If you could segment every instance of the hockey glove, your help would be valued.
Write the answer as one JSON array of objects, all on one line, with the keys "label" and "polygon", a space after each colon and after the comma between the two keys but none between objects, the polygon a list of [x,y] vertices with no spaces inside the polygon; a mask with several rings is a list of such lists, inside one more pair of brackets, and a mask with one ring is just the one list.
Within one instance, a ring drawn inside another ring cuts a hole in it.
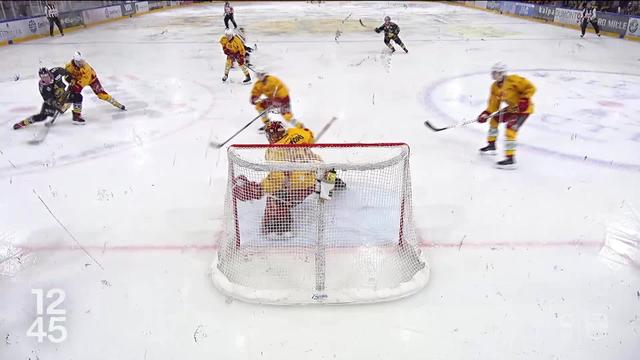
[{"label": "hockey glove", "polygon": [[485,123],[488,120],[490,113],[486,111],[484,111],[478,116],[477,121],[477,122],[481,123]]},{"label": "hockey glove", "polygon": [[272,101],[266,98],[265,98],[255,103],[260,103],[262,108],[267,109],[271,107],[272,107],[273,104]]},{"label": "hockey glove", "polygon": [[518,105],[518,110],[520,113],[524,113],[529,109],[530,103],[529,99],[525,98],[523,98],[519,100]]},{"label": "hockey glove", "polygon": [[233,188],[232,193],[234,197],[240,201],[244,201],[255,200],[262,198],[263,194],[263,190],[261,185],[257,182],[249,181],[243,174],[233,179]]},{"label": "hockey glove", "polygon": [[376,33],[380,33],[382,30],[383,29],[377,28],[374,30]]}]

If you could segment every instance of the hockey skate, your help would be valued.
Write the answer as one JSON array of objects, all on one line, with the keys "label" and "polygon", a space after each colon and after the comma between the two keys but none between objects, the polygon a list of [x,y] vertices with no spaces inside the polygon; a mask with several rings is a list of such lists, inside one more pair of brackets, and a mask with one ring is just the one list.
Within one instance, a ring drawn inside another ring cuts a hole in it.
[{"label": "hockey skate", "polygon": [[28,118],[25,119],[13,125],[13,129],[16,130],[23,128],[31,124],[32,123],[30,119]]},{"label": "hockey skate", "polygon": [[249,84],[251,82],[251,78],[248,74],[243,82],[243,84]]},{"label": "hockey skate", "polygon": [[495,167],[500,169],[515,170],[517,167],[516,163],[513,156],[507,156],[504,160],[500,161],[495,164]]},{"label": "hockey skate", "polygon": [[486,155],[495,156],[497,153],[496,149],[495,142],[490,142],[492,143],[488,143],[488,145],[484,147],[479,149],[479,153],[482,155]]},{"label": "hockey skate", "polygon": [[75,113],[74,111],[72,119],[73,123],[73,124],[78,125],[85,125],[86,122],[85,121],[81,116],[79,113]]},{"label": "hockey skate", "polygon": [[227,78],[228,80],[228,75],[226,74],[222,77],[222,81],[225,82],[226,82]]}]

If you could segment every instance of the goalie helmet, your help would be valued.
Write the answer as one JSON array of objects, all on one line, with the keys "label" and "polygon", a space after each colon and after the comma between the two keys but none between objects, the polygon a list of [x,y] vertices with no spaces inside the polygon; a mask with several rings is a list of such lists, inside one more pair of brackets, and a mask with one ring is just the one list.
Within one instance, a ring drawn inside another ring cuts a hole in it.
[{"label": "goalie helmet", "polygon": [[507,67],[504,63],[500,62],[498,62],[492,66],[491,71],[492,78],[497,81],[501,81],[504,77],[505,76],[507,71]]},{"label": "goalie helmet", "polygon": [[286,135],[286,130],[281,121],[275,121],[268,123],[265,127],[265,133],[269,142],[271,143],[275,143],[281,139]]}]

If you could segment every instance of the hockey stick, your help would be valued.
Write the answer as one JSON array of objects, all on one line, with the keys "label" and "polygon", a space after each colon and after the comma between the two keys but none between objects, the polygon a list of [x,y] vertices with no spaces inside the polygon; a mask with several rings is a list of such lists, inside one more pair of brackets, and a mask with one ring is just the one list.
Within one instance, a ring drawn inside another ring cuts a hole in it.
[{"label": "hockey stick", "polygon": [[248,65],[245,66],[255,74],[257,74],[256,70],[254,69],[253,65],[246,64]]},{"label": "hockey stick", "polygon": [[320,139],[326,132],[329,129],[333,122],[335,122],[337,119],[338,118],[334,116],[318,133],[317,137],[316,137],[314,142],[317,143]]},{"label": "hockey stick", "polygon": [[[478,121],[476,120],[478,119],[473,119],[464,122],[444,127],[440,127],[440,128],[433,126],[429,121],[425,121],[424,124],[426,126],[432,130],[436,132],[458,127],[470,124]],[[499,110],[489,115],[487,119],[490,119],[496,116],[499,116],[503,114],[508,108],[509,107],[505,107],[505,108]]]},{"label": "hockey stick", "polygon": [[50,121],[44,124],[44,128],[40,129],[38,133],[36,133],[35,137],[31,140],[28,143],[32,145],[37,145],[43,142],[47,136],[50,129],[53,124],[57,118],[62,112],[58,110],[55,113]]},{"label": "hockey stick", "polygon": [[359,19],[359,21],[360,25],[366,28],[367,28],[371,29],[372,27],[365,25],[361,19]]},{"label": "hockey stick", "polygon": [[271,109],[271,106],[260,113],[229,138],[225,141],[221,143],[211,142],[210,141],[210,146],[216,149],[220,149],[221,148],[230,141],[247,128],[253,123],[265,114]]}]

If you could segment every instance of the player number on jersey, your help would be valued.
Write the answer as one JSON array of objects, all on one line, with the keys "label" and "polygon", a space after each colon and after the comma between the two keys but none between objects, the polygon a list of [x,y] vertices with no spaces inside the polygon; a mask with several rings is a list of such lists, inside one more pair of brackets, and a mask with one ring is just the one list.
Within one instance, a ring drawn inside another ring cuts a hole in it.
[{"label": "player number on jersey", "polygon": [[[66,310],[59,308],[66,296],[64,291],[60,289],[50,289],[45,293],[43,289],[32,289],[31,292],[35,297],[36,307],[36,317],[34,321],[28,329],[26,335],[30,337],[36,337],[41,344],[45,338],[54,343],[60,343],[66,340],[67,336],[67,330],[64,324],[66,321]],[[48,306],[44,307],[45,303],[45,298],[49,302]]]}]

